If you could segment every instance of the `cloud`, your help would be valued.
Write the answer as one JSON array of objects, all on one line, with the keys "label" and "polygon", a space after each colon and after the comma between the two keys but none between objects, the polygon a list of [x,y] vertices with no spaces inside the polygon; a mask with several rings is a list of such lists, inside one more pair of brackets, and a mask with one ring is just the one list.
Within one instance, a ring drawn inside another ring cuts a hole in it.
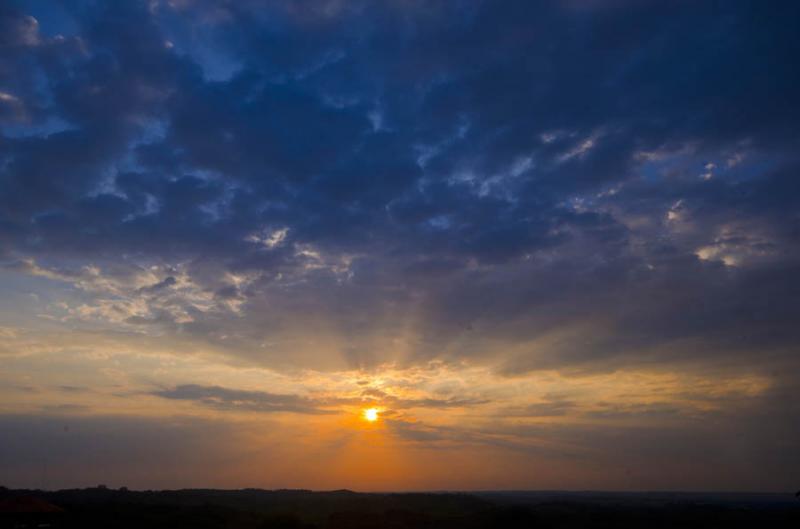
[{"label": "cloud", "polygon": [[448,399],[399,397],[376,389],[361,390],[360,396],[303,396],[292,394],[275,394],[271,393],[192,384],[186,384],[170,388],[151,391],[151,395],[167,399],[191,401],[203,406],[222,411],[271,412],[282,412],[308,414],[326,414],[341,413],[343,407],[367,405],[372,402],[377,402],[391,410],[463,408],[477,406],[488,403],[486,399],[460,398],[446,398]]},{"label": "cloud", "polygon": [[[721,19],[700,6],[596,11],[590,16],[569,6],[496,5],[477,1],[453,17],[452,8],[410,9],[396,19],[394,5],[331,10],[313,2],[299,11],[269,8],[283,28],[271,27],[250,2],[233,9],[201,2],[147,9],[138,3],[68,10],[79,23],[76,36],[58,39],[42,34],[22,8],[1,14],[14,45],[4,50],[3,65],[20,70],[19,82],[0,88],[32,109],[30,135],[9,134],[3,148],[0,236],[4,254],[22,270],[71,283],[91,294],[67,310],[68,318],[134,327],[140,332],[190,336],[252,361],[272,365],[309,361],[308,354],[253,354],[269,341],[291,349],[308,325],[325,337],[315,365],[371,366],[434,357],[495,362],[505,371],[561,367],[635,363],[644,355],[681,358],[685,344],[697,340],[710,357],[742,326],[753,326],[746,312],[765,311],[761,320],[784,321],[795,308],[791,300],[757,308],[753,289],[779,288],[755,278],[777,268],[784,289],[799,261],[791,219],[800,199],[792,184],[797,165],[789,78],[794,70],[762,35],[791,32],[769,8],[730,3]],[[202,74],[210,55],[188,54],[189,44],[235,60],[239,66],[226,79],[212,80]],[[768,331],[787,339],[762,343],[757,349],[787,348],[795,335],[776,323]],[[580,22],[573,40],[560,39],[560,29]],[[681,27],[686,39],[667,47],[674,27]],[[775,57],[768,76],[759,74],[764,56]],[[384,37],[412,33],[406,47]],[[52,120],[62,120],[68,128],[47,132]],[[746,149],[748,155],[732,166],[725,161]],[[188,36],[196,23],[208,29],[201,36]],[[380,111],[382,127],[375,129],[371,116]],[[714,179],[696,178],[713,165]],[[748,269],[736,275],[718,265]]]},{"label": "cloud", "polygon": [[372,399],[396,410],[402,409],[419,408],[428,408],[437,409],[471,407],[489,403],[489,399],[473,398],[462,398],[454,397],[443,399],[427,397],[413,398],[405,398],[390,394],[382,390],[374,388],[368,388],[361,391],[361,399],[368,400]]},{"label": "cloud", "polygon": [[169,389],[153,391],[152,395],[168,399],[193,401],[203,406],[226,411],[282,412],[310,414],[317,414],[334,413],[321,407],[324,403],[296,395],[275,394],[264,392],[229,389],[216,386],[205,386],[188,384]]}]

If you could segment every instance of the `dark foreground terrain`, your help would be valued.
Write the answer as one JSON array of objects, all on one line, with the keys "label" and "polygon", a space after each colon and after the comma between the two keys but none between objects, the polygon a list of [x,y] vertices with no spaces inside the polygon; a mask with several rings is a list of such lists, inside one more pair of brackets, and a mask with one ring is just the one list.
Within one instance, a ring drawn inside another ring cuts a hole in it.
[{"label": "dark foreground terrain", "polygon": [[346,491],[318,492],[291,490],[270,491],[249,489],[232,491],[216,490],[138,491],[99,488],[53,491],[0,489],[0,527],[113,528],[276,529],[280,528],[389,529],[570,528],[800,528],[800,502],[791,494],[592,493],[534,492],[433,493],[371,494]]}]

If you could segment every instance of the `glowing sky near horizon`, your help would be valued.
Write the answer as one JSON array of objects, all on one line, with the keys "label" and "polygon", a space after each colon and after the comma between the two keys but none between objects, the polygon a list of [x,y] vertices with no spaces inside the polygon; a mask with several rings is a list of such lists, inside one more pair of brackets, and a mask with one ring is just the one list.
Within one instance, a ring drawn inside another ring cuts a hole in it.
[{"label": "glowing sky near horizon", "polygon": [[381,490],[442,489],[796,490],[800,467],[800,135],[797,2],[515,1],[325,0],[13,1],[0,4],[0,486],[242,487]]}]

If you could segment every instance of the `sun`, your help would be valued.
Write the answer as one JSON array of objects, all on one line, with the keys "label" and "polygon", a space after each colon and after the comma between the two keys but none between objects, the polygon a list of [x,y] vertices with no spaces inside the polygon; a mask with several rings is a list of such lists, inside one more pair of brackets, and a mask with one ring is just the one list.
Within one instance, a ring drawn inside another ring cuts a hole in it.
[{"label": "sun", "polygon": [[377,421],[379,413],[378,409],[374,408],[368,408],[370,409],[365,409],[363,413],[364,419],[370,422],[374,422]]}]

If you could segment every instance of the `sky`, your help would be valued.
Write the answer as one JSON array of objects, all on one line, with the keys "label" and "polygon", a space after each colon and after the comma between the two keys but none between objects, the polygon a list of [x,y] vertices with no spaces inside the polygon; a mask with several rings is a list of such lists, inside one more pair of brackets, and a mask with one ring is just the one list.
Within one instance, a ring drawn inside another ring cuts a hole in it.
[{"label": "sky", "polygon": [[494,0],[152,0],[148,1],[9,0],[0,3],[0,486],[55,488],[102,485],[133,488],[238,487],[378,490],[558,489],[786,491],[800,487],[800,71],[800,3],[792,1]]}]

